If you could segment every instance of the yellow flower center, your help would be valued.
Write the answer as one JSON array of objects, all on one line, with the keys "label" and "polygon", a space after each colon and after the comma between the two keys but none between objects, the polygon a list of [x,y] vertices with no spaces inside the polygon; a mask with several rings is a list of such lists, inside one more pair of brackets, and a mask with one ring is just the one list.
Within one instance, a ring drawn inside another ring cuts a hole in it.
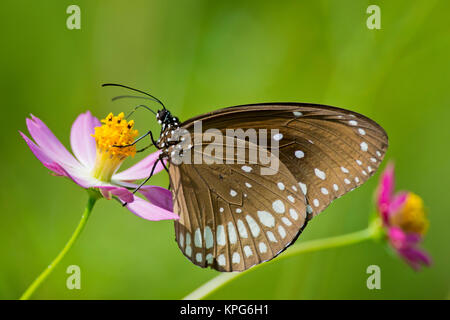
[{"label": "yellow flower center", "polygon": [[120,146],[130,145],[138,134],[137,130],[133,129],[134,121],[132,120],[128,122],[124,117],[124,112],[115,117],[111,112],[107,117],[101,121],[103,125],[95,128],[95,134],[91,135],[96,139],[96,162],[92,174],[95,178],[106,182],[110,181],[112,176],[119,168],[125,159],[129,156],[134,156],[136,152],[136,146],[120,147]]},{"label": "yellow flower center", "polygon": [[408,232],[414,233],[425,234],[429,226],[429,222],[426,217],[423,201],[419,196],[413,193],[409,193],[405,202],[401,210],[390,218],[392,224],[400,227],[403,231]]}]

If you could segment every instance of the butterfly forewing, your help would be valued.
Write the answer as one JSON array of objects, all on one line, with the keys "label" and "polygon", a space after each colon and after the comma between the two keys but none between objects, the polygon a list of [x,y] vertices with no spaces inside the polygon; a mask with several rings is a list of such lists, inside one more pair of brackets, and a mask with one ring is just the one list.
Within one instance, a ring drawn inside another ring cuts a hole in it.
[{"label": "butterfly forewing", "polygon": [[388,146],[388,140],[385,131],[374,121],[360,114],[347,110],[328,106],[296,103],[281,103],[277,104],[265,104],[249,105],[226,108],[186,121],[184,126],[191,129],[195,120],[202,120],[204,131],[210,128],[227,129],[241,128],[246,129],[278,129],[281,134],[279,142],[280,148],[280,160],[284,163],[297,179],[299,185],[305,193],[312,212],[316,215],[322,211],[335,199],[362,184],[375,172],[382,160]]},{"label": "butterfly forewing", "polygon": [[[277,154],[280,161],[278,172],[272,176],[259,174],[260,163],[247,163],[246,170],[252,168],[250,172],[243,170],[243,164],[183,164],[170,166],[170,173],[174,190],[174,211],[180,215],[180,220],[175,223],[177,241],[181,249],[194,263],[203,267],[210,266],[221,271],[239,271],[274,257],[295,240],[309,218],[309,214],[316,215],[326,208],[332,201],[362,184],[372,175],[381,163],[388,145],[387,135],[379,125],[365,116],[346,110],[327,106],[293,103],[274,103],[231,107],[203,115],[186,121],[181,126],[193,134],[195,121],[202,121],[203,131],[213,128],[221,130],[225,136],[226,129],[254,129],[279,130],[276,134],[267,136],[266,146],[272,146],[275,139],[279,145]],[[290,208],[298,215],[298,221],[289,215]],[[259,147],[247,142],[245,147],[249,149]],[[251,235],[252,227],[257,235]],[[273,235],[276,241],[271,241]],[[248,188],[246,183],[253,187]]]}]

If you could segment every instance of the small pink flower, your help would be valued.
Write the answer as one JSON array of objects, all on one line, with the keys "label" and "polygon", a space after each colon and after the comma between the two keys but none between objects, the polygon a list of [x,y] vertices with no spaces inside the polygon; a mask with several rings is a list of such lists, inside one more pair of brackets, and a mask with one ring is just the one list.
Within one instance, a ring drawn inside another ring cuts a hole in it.
[{"label": "small pink flower", "polygon": [[[133,129],[134,121],[127,122],[122,113],[116,117],[111,114],[101,122],[88,111],[79,115],[72,126],[70,138],[72,150],[75,157],[68,151],[45,124],[38,118],[32,115],[30,119],[26,119],[27,128],[34,142],[21,132],[19,132],[35,156],[50,170],[56,175],[69,178],[83,188],[97,190],[107,199],[114,197],[127,204],[126,208],[141,218],[154,221],[179,218],[172,210],[171,192],[161,187],[155,186],[143,186],[139,191],[147,200],[134,195],[129,189],[137,187],[133,182],[147,177],[159,155],[159,151],[151,154],[133,166],[119,173],[117,171],[124,160],[130,155],[134,156],[136,147],[117,148],[112,145],[125,145],[131,143],[138,132]],[[162,165],[158,164],[155,170],[155,174],[163,169]]]},{"label": "small pink flower", "polygon": [[388,164],[381,177],[377,193],[377,208],[380,215],[390,244],[396,251],[413,269],[418,270],[424,265],[429,266],[432,261],[425,251],[418,248],[423,236],[428,228],[428,221],[426,218],[423,201],[419,196],[411,192],[401,192],[394,194],[395,185],[394,168],[393,164]]}]

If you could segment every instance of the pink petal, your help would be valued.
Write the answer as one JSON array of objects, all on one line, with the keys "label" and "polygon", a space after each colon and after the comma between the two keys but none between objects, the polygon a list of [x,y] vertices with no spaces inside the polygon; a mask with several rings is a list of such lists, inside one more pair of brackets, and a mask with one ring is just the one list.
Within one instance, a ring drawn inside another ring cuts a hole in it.
[{"label": "pink petal", "polygon": [[404,259],[414,270],[418,271],[423,265],[430,266],[431,264],[431,259],[429,255],[424,251],[414,247],[410,247],[402,250],[399,250],[399,253]]},{"label": "pink petal", "polygon": [[90,184],[87,180],[74,174],[70,174],[68,171],[69,168],[62,165],[55,161],[40,148],[24,134],[19,131],[19,132],[33,153],[44,166],[55,173],[60,176],[68,177],[80,186],[84,188],[89,188]]},{"label": "pink petal", "polygon": [[94,127],[102,126],[101,125],[100,121],[90,113],[90,110],[85,113],[80,114],[74,122],[71,129],[71,135],[70,137],[72,150],[77,159],[82,163],[85,167],[90,169],[94,167],[95,162],[96,158],[96,147],[95,138],[90,135],[95,133]]},{"label": "pink petal", "polygon": [[380,212],[385,220],[387,220],[388,210],[389,212],[389,207],[394,190],[395,184],[394,169],[394,165],[391,163],[389,163],[382,174],[378,188],[377,195],[377,204],[379,212]]},{"label": "pink petal", "polygon": [[166,220],[179,220],[179,216],[172,212],[157,206],[141,198],[134,196],[134,202],[126,204],[126,208],[141,218],[153,221]]},{"label": "pink petal", "polygon": [[401,228],[397,227],[390,227],[388,231],[388,235],[392,245],[396,248],[401,249],[399,248],[403,248],[412,247],[416,245],[421,241],[422,237],[420,234],[416,233],[408,233],[404,232]]},{"label": "pink petal", "polygon": [[390,227],[388,233],[389,239],[392,246],[398,253],[413,269],[418,270],[423,265],[430,265],[431,261],[430,257],[426,253],[426,252],[417,248],[418,243],[420,242],[421,238],[420,234],[412,233],[408,233],[403,232],[400,228],[396,227]]},{"label": "pink petal", "polygon": [[396,227],[390,227],[388,230],[388,237],[392,246],[397,249],[399,249],[405,246],[406,240],[406,235],[400,228]]},{"label": "pink petal", "polygon": [[92,188],[98,188],[102,194],[106,199],[111,199],[112,195],[114,195],[118,197],[121,201],[130,203],[134,201],[134,196],[132,192],[131,192],[127,189],[123,187],[109,186],[95,186]]},{"label": "pink petal", "polygon": [[[147,178],[150,174],[155,161],[157,161],[161,152],[160,150],[151,154],[133,166],[113,176],[113,180],[132,181]],[[158,173],[165,167],[159,162],[155,169],[154,174]]]},{"label": "pink petal", "polygon": [[20,134],[36,157],[44,166],[58,175],[64,175],[63,171],[59,170],[59,168],[53,165],[57,162],[54,161],[47,155],[31,140],[24,134],[20,131],[19,132]]},{"label": "pink petal", "polygon": [[169,211],[173,211],[172,192],[164,188],[157,186],[142,186],[139,190],[139,192],[147,198],[151,203],[156,205]]},{"label": "pink petal", "polygon": [[388,215],[390,216],[396,213],[398,213],[405,203],[407,199],[408,195],[408,193],[406,192],[401,192],[399,193],[398,193],[392,198],[388,208]]},{"label": "pink petal", "polygon": [[71,166],[75,167],[79,167],[79,163],[69,152],[62,144],[45,124],[38,118],[31,115],[32,119],[27,118],[26,121],[28,129],[32,137],[38,146],[42,149],[44,149],[46,154],[55,160],[58,160],[59,163],[64,163]]}]

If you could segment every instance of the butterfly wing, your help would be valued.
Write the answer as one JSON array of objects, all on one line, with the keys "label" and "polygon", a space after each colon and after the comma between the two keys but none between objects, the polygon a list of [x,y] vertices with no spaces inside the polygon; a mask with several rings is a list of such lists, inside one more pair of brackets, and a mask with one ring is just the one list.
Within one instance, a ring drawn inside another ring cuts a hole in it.
[{"label": "butterfly wing", "polygon": [[[221,271],[242,271],[253,265],[273,258],[293,242],[306,225],[307,212],[316,215],[326,208],[332,201],[362,184],[375,172],[384,157],[388,144],[387,134],[378,124],[364,116],[348,110],[321,105],[290,103],[275,103],[239,106],[223,109],[191,119],[183,123],[182,127],[193,134],[196,121],[202,121],[203,132],[212,128],[223,131],[224,136],[227,129],[279,129],[277,136],[267,136],[266,145],[270,146],[274,139],[278,141],[279,172],[273,176],[261,176],[254,167],[251,173],[243,173],[242,164],[191,164],[171,165],[169,169],[174,189],[174,209],[181,219],[175,223],[176,237],[180,248],[191,261],[203,267],[210,266]],[[246,179],[256,182],[259,187],[248,190],[245,186]],[[298,215],[298,221],[289,217],[290,208]],[[239,227],[243,230],[243,224],[248,237],[244,238],[239,232]],[[260,230],[256,237],[251,237],[251,229]],[[235,197],[230,196],[231,189],[237,193]],[[258,146],[246,143],[248,149]],[[274,235],[277,242],[269,241]]]},{"label": "butterfly wing", "polygon": [[[369,177],[373,175],[383,159],[388,146],[388,138],[384,129],[372,120],[360,114],[347,110],[330,106],[296,103],[275,103],[271,104],[260,104],[231,107],[215,111],[186,121],[182,126],[191,132],[195,122],[201,120],[204,132],[210,128],[224,129],[278,129],[282,137],[279,141],[279,158],[288,168],[296,178],[298,184],[305,193],[314,215],[320,213],[335,199],[363,184]],[[266,141],[266,145],[270,145],[270,141]]]},{"label": "butterfly wing", "polygon": [[[262,164],[251,164],[247,162],[243,164],[232,164],[228,165],[216,164],[203,165],[185,164],[170,167],[170,175],[174,189],[174,211],[180,215],[180,220],[175,222],[176,239],[181,250],[193,263],[202,267],[210,266],[220,271],[243,271],[259,263],[272,259],[296,239],[306,224],[306,199],[297,186],[296,179],[282,162],[274,174],[260,175]],[[256,145],[246,142],[244,147],[246,150],[257,149]],[[267,165],[265,170],[271,170]],[[195,145],[192,151],[197,149]]]}]

